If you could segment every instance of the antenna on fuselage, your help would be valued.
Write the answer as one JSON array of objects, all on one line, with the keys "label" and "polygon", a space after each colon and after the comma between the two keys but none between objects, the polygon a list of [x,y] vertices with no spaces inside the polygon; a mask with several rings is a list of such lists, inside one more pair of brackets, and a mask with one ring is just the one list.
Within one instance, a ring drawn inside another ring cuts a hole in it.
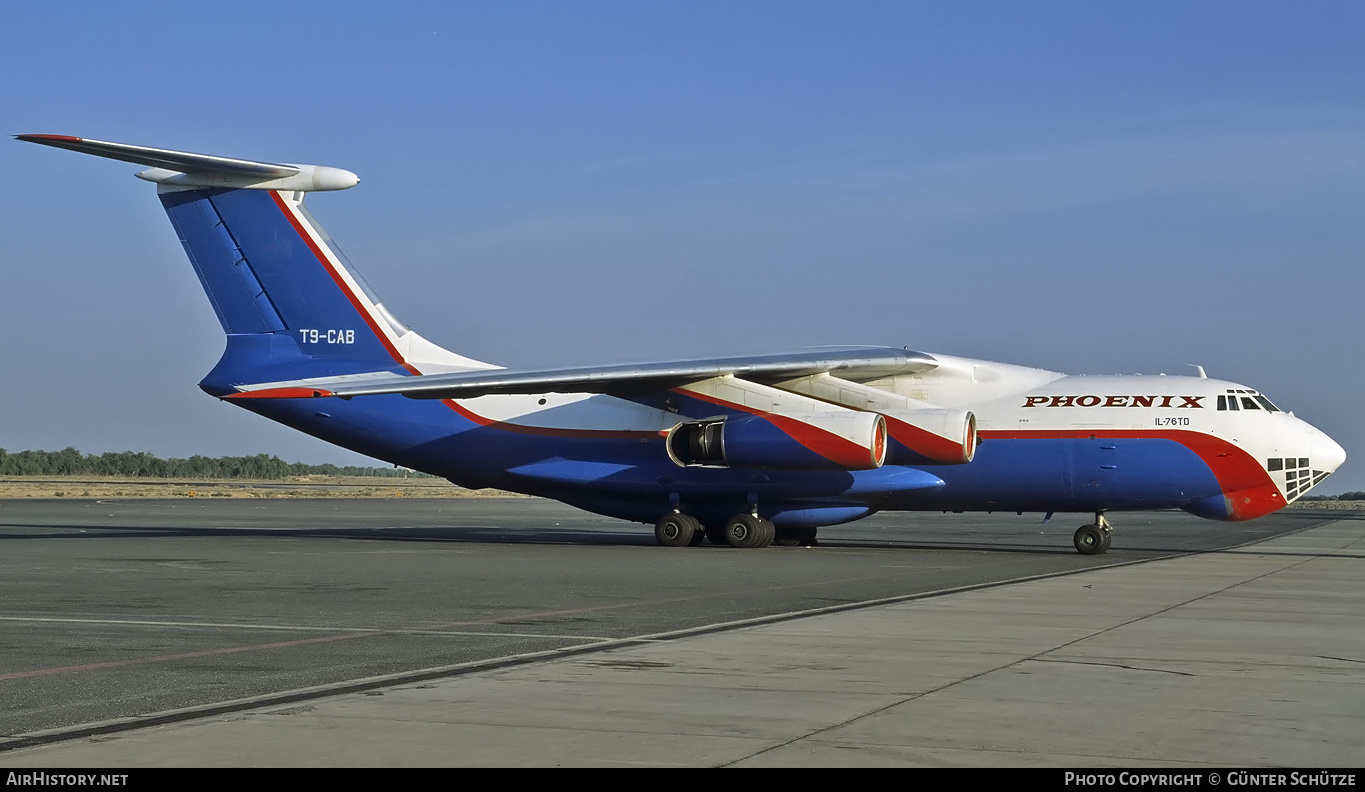
[{"label": "antenna on fuselage", "polygon": [[1206,379],[1208,378],[1202,365],[1194,364],[1188,364],[1197,369],[1198,375],[1200,379]]}]

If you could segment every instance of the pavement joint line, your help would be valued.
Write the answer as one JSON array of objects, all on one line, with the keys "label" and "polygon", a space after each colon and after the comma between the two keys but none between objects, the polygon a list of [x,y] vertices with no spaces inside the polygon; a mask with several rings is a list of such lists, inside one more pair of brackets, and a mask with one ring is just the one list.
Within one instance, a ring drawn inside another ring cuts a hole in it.
[{"label": "pavement joint line", "polygon": [[1187,672],[1156,668],[1144,667],[1121,663],[1077,660],[1071,659],[1059,659],[1040,657],[1035,659],[1035,662],[1063,665],[1098,666],[1098,667],[1117,668],[1127,670],[1176,675],[1180,676],[1193,677],[1198,675]]},{"label": "pavement joint line", "polygon": [[1232,555],[1251,555],[1268,557],[1285,556],[1299,556],[1311,558],[1336,559],[1350,560],[1355,559],[1365,559],[1365,554],[1347,553],[1336,551],[1317,553],[1310,551],[1258,551],[1254,549],[1246,549],[1242,550],[1235,550],[1227,554]]}]

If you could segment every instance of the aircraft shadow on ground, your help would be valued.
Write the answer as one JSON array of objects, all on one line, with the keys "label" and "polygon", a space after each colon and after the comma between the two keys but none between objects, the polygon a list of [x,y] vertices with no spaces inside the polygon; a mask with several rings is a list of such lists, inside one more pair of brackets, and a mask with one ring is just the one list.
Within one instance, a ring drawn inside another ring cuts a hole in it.
[{"label": "aircraft shadow on ground", "polygon": [[[513,528],[482,526],[312,528],[306,529],[159,527],[74,524],[26,525],[0,522],[0,541],[46,539],[100,540],[150,538],[245,538],[249,537],[335,539],[349,541],[517,545],[656,546],[659,552],[742,552],[731,548],[704,543],[696,548],[660,548],[649,530],[584,530],[569,528]],[[816,548],[772,546],[770,550],[800,552],[815,550],[894,550],[976,552],[1053,555],[1075,553],[1064,535],[1047,544],[1002,543],[996,535],[975,541],[877,540],[833,537],[822,539]],[[1202,551],[1191,547],[1146,547],[1114,548],[1132,560],[1139,557],[1164,556]]]},{"label": "aircraft shadow on ground", "polygon": [[[34,525],[15,522],[0,522],[0,540],[49,539],[98,539],[196,537],[256,537],[305,538],[422,543],[467,543],[517,545],[655,546],[654,534],[645,528],[614,528],[536,527],[518,528],[487,525],[280,528],[254,527],[118,526],[75,523]],[[907,536],[903,539],[869,539],[852,536],[841,537],[837,528],[822,533],[819,549],[870,550],[964,551],[1031,554],[1072,554],[1069,529],[1063,531],[1055,523],[1044,531],[1027,534],[1033,541],[1023,542],[998,529],[974,538],[926,539]],[[1120,524],[1114,547],[1106,557],[1119,554],[1129,560],[1193,553],[1216,552],[1257,539],[1271,538],[1336,520],[1365,520],[1365,512],[1301,512],[1281,512],[1277,517],[1291,520],[1292,526],[1257,536],[1243,536],[1232,540],[1220,533],[1191,531],[1187,540],[1142,544],[1141,525],[1125,530]],[[697,548],[658,548],[660,552],[738,551],[705,543]],[[1316,555],[1310,552],[1272,551],[1277,554]],[[813,548],[772,548],[799,553]]]}]

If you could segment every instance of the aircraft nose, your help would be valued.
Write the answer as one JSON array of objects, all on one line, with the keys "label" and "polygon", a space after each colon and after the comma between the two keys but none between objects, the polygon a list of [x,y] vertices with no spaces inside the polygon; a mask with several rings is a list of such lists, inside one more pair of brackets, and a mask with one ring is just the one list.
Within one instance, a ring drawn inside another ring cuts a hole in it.
[{"label": "aircraft nose", "polygon": [[1320,431],[1316,432],[1311,444],[1311,464],[1315,469],[1333,472],[1343,464],[1346,458],[1346,453],[1341,446],[1325,434]]}]

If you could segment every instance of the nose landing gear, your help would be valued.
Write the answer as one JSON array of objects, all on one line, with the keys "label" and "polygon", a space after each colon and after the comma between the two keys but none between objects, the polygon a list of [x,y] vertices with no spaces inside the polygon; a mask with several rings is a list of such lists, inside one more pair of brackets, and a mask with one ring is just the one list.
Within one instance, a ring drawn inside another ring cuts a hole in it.
[{"label": "nose landing gear", "polygon": [[1073,537],[1073,543],[1077,551],[1085,555],[1098,555],[1109,551],[1113,536],[1113,527],[1105,518],[1102,512],[1096,512],[1095,523],[1082,526],[1076,531]]}]

